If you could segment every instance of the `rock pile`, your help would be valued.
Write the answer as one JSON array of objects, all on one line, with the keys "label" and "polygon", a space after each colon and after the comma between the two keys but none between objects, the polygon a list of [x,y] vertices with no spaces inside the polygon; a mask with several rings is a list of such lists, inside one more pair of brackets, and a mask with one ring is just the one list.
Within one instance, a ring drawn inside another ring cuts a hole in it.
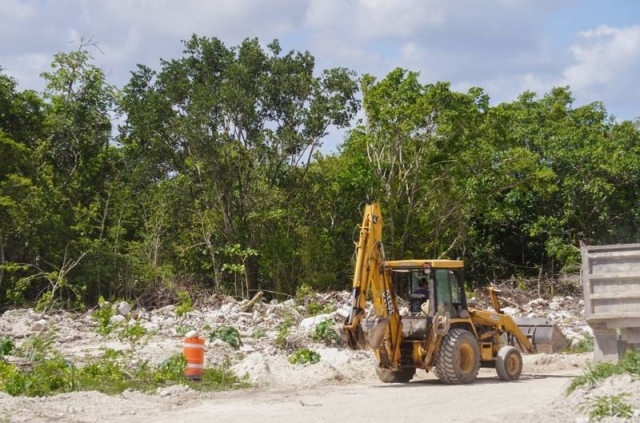
[{"label": "rock pile", "polygon": [[[304,386],[360,380],[364,377],[375,377],[370,367],[371,357],[370,352],[353,352],[341,348],[334,339],[311,339],[315,329],[321,322],[328,320],[340,324],[349,312],[349,292],[336,292],[329,294],[313,294],[303,299],[292,299],[282,302],[274,300],[269,302],[257,301],[249,306],[247,301],[237,301],[231,297],[213,296],[205,306],[182,314],[172,305],[153,310],[132,307],[126,302],[105,305],[114,311],[111,321],[113,325],[130,325],[136,323],[145,328],[148,337],[138,348],[138,358],[157,364],[182,350],[182,340],[188,332],[195,331],[206,340],[205,356],[208,365],[228,362],[239,375],[247,374],[250,381],[258,385],[283,386]],[[0,318],[0,333],[15,339],[18,345],[28,337],[45,333],[54,334],[53,347],[71,361],[81,363],[100,355],[105,348],[126,349],[132,346],[115,336],[103,336],[97,333],[98,320],[93,316],[98,310],[83,314],[75,314],[63,312],[49,314],[37,313],[32,308],[6,311]],[[520,304],[501,293],[509,307],[502,308],[505,313],[521,317],[546,317],[559,324],[566,336],[574,343],[588,336],[589,328],[584,322],[582,300],[571,297],[555,297],[548,301],[540,298]],[[288,362],[287,357],[302,348],[308,348],[320,353],[321,361],[315,365],[295,365]],[[241,343],[237,350],[222,339],[210,338],[211,332],[220,327],[232,327],[238,331]],[[401,309],[407,305],[400,301]]]}]

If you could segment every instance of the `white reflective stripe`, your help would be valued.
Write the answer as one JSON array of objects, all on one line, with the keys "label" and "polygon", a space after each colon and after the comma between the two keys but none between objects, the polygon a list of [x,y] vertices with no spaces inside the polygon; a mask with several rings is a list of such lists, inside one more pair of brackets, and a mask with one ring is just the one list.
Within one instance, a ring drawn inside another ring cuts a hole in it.
[{"label": "white reflective stripe", "polygon": [[193,348],[200,349],[204,349],[204,344],[185,343],[184,343],[184,347],[187,348]]},{"label": "white reflective stripe", "polygon": [[195,364],[187,363],[186,367],[189,368],[199,369],[203,369],[205,367],[201,364]]}]

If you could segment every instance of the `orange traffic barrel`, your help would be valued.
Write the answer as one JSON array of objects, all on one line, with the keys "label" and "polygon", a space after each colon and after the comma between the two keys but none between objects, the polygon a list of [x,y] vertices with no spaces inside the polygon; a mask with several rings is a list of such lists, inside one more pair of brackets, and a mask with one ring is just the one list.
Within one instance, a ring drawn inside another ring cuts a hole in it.
[{"label": "orange traffic barrel", "polygon": [[183,352],[187,362],[184,374],[186,377],[192,380],[201,380],[203,374],[204,364],[204,340],[196,336],[197,337],[186,337],[184,341]]}]

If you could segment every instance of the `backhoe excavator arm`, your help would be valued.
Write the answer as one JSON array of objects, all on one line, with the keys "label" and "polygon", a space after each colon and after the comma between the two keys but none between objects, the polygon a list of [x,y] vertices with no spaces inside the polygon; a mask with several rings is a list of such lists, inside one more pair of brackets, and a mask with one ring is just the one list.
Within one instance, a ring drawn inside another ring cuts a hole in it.
[{"label": "backhoe excavator arm", "polygon": [[[345,320],[342,329],[342,336],[348,348],[356,350],[365,349],[374,349],[381,367],[395,368],[399,365],[400,353],[400,344],[402,336],[402,325],[390,279],[383,269],[384,259],[384,252],[382,244],[382,219],[379,206],[375,203],[366,206],[360,231],[359,239],[356,246],[356,262],[353,281],[350,314]],[[365,333],[361,324],[365,313],[368,293],[371,292],[376,319],[372,322],[370,331]]]}]

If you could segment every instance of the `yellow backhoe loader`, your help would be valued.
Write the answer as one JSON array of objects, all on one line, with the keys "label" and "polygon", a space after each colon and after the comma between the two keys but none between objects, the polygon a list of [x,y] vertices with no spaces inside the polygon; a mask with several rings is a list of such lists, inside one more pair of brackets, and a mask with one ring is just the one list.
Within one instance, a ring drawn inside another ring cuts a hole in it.
[{"label": "yellow backhoe loader", "polygon": [[[463,283],[463,260],[413,260],[385,261],[382,240],[382,218],[378,204],[366,205],[357,246],[351,309],[341,329],[342,338],[347,347],[355,350],[372,349],[375,354],[377,376],[384,382],[410,382],[418,369],[433,371],[442,382],[449,384],[472,383],[476,378],[480,367],[494,367],[500,379],[506,381],[519,379],[523,365],[521,351],[532,353],[537,351],[552,352],[565,346],[566,341],[556,326],[540,319],[531,322],[521,321],[517,324],[511,317],[502,313],[495,290],[489,288],[494,310],[481,310],[468,306]],[[396,300],[397,296],[408,298],[409,315],[400,315]],[[369,296],[373,302],[374,316],[365,316]]]}]

